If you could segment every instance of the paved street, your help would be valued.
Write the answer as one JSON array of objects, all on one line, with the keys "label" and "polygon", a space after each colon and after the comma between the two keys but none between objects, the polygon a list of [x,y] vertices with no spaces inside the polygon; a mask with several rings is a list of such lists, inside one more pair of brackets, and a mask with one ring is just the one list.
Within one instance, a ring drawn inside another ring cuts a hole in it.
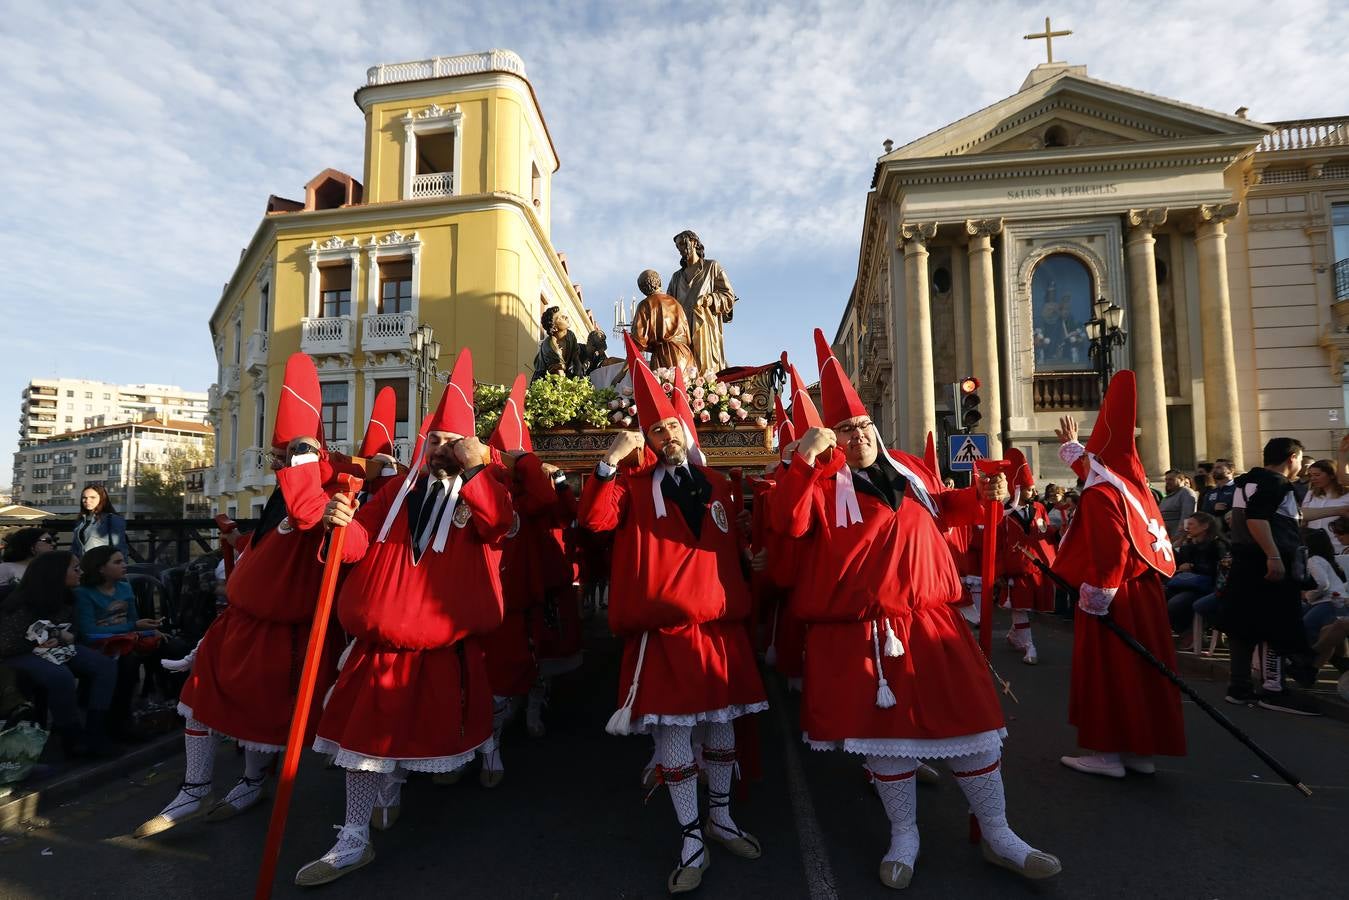
[{"label": "paved street", "polygon": [[[1070,634],[1038,627],[1042,664],[1025,668],[1001,645],[994,660],[1012,680],[1021,704],[1010,705],[1005,764],[1012,823],[1032,844],[1060,855],[1066,871],[1056,880],[1036,886],[985,864],[966,839],[966,805],[948,775],[938,787],[920,787],[921,857],[909,897],[1211,898],[1316,897],[1339,885],[1340,833],[1349,798],[1349,725],[1328,719],[1306,719],[1221,704],[1221,683],[1204,683],[1202,692],[1314,788],[1316,796],[1304,800],[1190,704],[1185,704],[1191,756],[1164,763],[1155,779],[1132,776],[1124,782],[1092,779],[1061,768],[1056,758],[1074,747],[1065,719]],[[613,738],[602,733],[614,699],[615,645],[596,641],[583,672],[557,687],[547,739],[531,742],[520,729],[507,735],[507,781],[495,791],[482,790],[473,775],[451,789],[414,779],[405,789],[403,817],[391,833],[376,835],[377,862],[316,894],[332,897],[660,898],[678,841],[668,798],[660,792],[644,807],[637,777],[651,745],[645,738]],[[170,798],[181,775],[180,757],[149,773],[143,770],[56,809],[0,842],[0,896],[7,898],[161,897],[232,898],[250,896],[267,822],[262,809],[225,825],[195,824],[141,843],[126,835]],[[794,704],[773,684],[775,708],[761,718],[765,778],[736,812],[739,823],[762,837],[765,857],[751,863],[715,851],[700,894],[706,898],[890,897],[874,875],[888,835],[885,819],[853,759],[809,752],[799,744]],[[297,867],[328,849],[342,815],[341,773],[319,769],[310,755],[302,768],[274,896],[301,896],[289,882]],[[241,769],[233,750],[222,748],[216,783],[226,790]]]}]

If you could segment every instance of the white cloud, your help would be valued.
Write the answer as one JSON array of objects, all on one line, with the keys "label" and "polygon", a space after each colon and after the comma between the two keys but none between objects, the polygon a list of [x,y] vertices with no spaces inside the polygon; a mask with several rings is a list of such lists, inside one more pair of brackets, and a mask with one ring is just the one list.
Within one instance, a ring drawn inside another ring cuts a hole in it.
[{"label": "white cloud", "polygon": [[[12,316],[41,309],[40,325],[8,334],[5,372],[0,377],[0,397],[13,402],[27,377],[53,372],[126,381],[178,381],[202,389],[214,376],[205,320],[271,192],[295,197],[310,176],[328,165],[360,173],[361,118],[350,97],[373,63],[507,46],[523,55],[563,162],[554,187],[554,236],[597,311],[635,290],[635,274],[650,265],[668,274],[676,262],[671,235],[692,226],[726,267],[746,303],[728,335],[733,355],[771,359],[782,344],[809,360],[809,326],[831,329],[852,284],[862,205],[882,139],[905,143],[1013,92],[1044,51],[1020,37],[1041,27],[1040,13],[1015,2],[746,4],[383,3],[176,4],[134,0],[90,5],[32,4],[10,9],[0,44],[0,77],[8,87],[9,126],[0,135],[0,149],[11,173],[0,228],[7,240],[5,306]],[[1339,73],[1349,52],[1349,5],[1314,1],[1285,3],[1274,18],[1262,2],[1064,4],[1054,25],[1077,32],[1055,43],[1056,54],[1107,80],[1226,112],[1244,104],[1263,120],[1349,113]]]}]

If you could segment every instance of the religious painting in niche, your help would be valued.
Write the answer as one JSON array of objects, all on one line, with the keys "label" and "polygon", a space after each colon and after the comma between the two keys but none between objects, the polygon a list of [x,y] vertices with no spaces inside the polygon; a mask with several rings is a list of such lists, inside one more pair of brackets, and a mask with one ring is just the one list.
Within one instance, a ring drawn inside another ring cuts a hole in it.
[{"label": "religious painting in niche", "polygon": [[1092,315],[1093,284],[1089,270],[1079,259],[1067,254],[1053,254],[1044,258],[1032,272],[1031,289],[1035,357],[1035,370],[1042,372],[1085,371],[1092,367],[1084,324]]}]

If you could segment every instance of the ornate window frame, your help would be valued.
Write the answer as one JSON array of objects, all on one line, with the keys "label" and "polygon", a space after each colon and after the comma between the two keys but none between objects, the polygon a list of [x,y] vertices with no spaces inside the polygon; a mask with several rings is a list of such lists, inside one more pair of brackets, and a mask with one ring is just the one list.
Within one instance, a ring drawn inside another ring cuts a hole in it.
[{"label": "ornate window frame", "polygon": [[351,264],[351,284],[353,293],[352,302],[353,318],[359,302],[357,294],[359,285],[361,248],[359,238],[354,237],[349,240],[334,235],[323,242],[311,241],[310,247],[305,251],[309,258],[310,266],[307,294],[307,318],[320,318],[322,311],[320,297],[320,267],[324,262],[347,261]]},{"label": "ornate window frame", "polygon": [[411,258],[411,312],[415,323],[420,318],[420,262],[422,242],[417,231],[407,234],[394,230],[381,237],[371,236],[365,248],[369,258],[366,313],[373,316],[379,312],[380,292],[380,282],[379,261],[381,257],[392,258]]},{"label": "ornate window frame", "polygon": [[463,113],[458,103],[446,109],[434,103],[414,113],[410,108],[406,115],[399,120],[404,129],[402,190],[401,199],[405,200],[412,199],[413,180],[416,174],[416,149],[417,139],[419,135],[451,132],[454,138],[453,155],[453,196],[463,193],[462,181]]}]

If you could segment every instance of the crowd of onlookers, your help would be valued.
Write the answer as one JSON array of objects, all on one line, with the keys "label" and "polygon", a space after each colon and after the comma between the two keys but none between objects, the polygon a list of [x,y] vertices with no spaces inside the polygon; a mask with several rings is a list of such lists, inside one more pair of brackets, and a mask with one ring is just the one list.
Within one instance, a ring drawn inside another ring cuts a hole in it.
[{"label": "crowd of onlookers", "polygon": [[[172,706],[181,678],[159,666],[160,659],[181,657],[186,649],[182,640],[165,634],[163,620],[145,597],[138,597],[128,573],[132,560],[124,522],[99,486],[83,491],[82,514],[73,526],[68,547],[59,546],[58,535],[43,527],[19,527],[4,535],[0,559],[0,723],[0,732],[26,722],[50,731],[66,758],[98,758],[118,755],[126,745],[148,738],[143,714],[147,706]],[[160,583],[150,576],[152,588]]]}]

